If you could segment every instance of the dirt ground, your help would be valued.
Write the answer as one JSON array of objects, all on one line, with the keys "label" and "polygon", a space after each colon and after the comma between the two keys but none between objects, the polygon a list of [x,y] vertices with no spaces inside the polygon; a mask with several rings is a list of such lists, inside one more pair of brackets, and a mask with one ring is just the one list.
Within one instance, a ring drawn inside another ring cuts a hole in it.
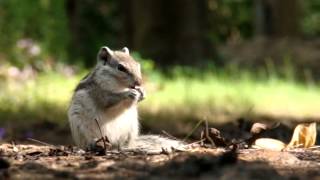
[{"label": "dirt ground", "polygon": [[[309,179],[320,179],[320,146],[315,146],[311,148],[297,148],[288,150],[278,151],[249,148],[241,145],[224,147],[200,146],[196,144],[186,151],[169,153],[165,152],[154,155],[132,152],[124,152],[108,151],[103,155],[91,152],[86,152],[70,145],[71,141],[68,126],[59,126],[46,122],[33,125],[33,138],[42,141],[38,142],[28,140],[22,136],[31,135],[22,131],[11,138],[2,142],[0,146],[0,179],[112,179]],[[253,123],[240,118],[236,121],[220,125],[210,125],[220,130],[223,137],[234,142],[243,140],[250,136],[249,130]],[[269,137],[278,139],[286,143],[291,139],[294,123],[283,123],[275,128],[265,132],[261,137]],[[188,142],[194,142],[200,139],[200,131],[195,131]],[[315,143],[319,145],[319,137]],[[17,140],[13,143],[11,140]]]},{"label": "dirt ground", "polygon": [[278,179],[320,179],[320,148],[302,149],[298,149],[280,152],[267,150],[247,149],[238,150],[235,152],[221,148],[195,148],[186,152],[178,152],[170,154],[149,155],[141,154],[124,153],[110,152],[105,155],[101,156],[90,153],[86,153],[73,147],[59,146],[27,145],[2,144],[0,147],[1,156],[0,163],[0,177],[4,179],[10,178],[15,179],[102,179],[173,179]]}]

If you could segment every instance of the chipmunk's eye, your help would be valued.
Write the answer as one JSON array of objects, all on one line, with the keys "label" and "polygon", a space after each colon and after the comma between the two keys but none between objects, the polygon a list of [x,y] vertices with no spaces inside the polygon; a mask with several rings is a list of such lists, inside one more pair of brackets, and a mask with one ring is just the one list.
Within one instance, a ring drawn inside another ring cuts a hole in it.
[{"label": "chipmunk's eye", "polygon": [[123,72],[127,73],[128,71],[122,64],[118,64],[117,69],[118,70],[122,72]]}]

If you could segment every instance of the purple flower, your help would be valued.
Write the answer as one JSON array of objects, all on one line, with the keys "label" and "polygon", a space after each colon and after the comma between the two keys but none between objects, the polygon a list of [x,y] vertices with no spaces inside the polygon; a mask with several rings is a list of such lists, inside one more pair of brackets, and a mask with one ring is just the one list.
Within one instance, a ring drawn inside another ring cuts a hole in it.
[{"label": "purple flower", "polygon": [[3,139],[6,133],[6,132],[5,128],[0,127],[0,140]]},{"label": "purple flower", "polygon": [[34,135],[32,131],[27,131],[25,134],[25,138],[33,138]]}]

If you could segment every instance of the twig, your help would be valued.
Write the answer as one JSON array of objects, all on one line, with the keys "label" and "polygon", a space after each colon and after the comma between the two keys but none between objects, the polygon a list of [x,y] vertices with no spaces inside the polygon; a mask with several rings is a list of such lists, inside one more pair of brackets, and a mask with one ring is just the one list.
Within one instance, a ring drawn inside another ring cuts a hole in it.
[{"label": "twig", "polygon": [[177,140],[179,139],[175,137],[164,130],[162,130],[162,133],[175,140]]},{"label": "twig", "polygon": [[312,146],[308,148],[312,149],[315,149],[320,148],[320,146]]},{"label": "twig", "polygon": [[48,146],[55,147],[54,145],[48,143],[38,140],[31,138],[27,138],[28,140],[39,143],[40,144]]},{"label": "twig", "polygon": [[202,139],[188,144],[185,145],[187,146],[192,146],[192,145],[200,143],[206,140],[207,139]]},{"label": "twig", "polygon": [[205,138],[210,141],[211,145],[214,146],[215,144],[211,137],[210,138],[209,131],[208,122],[206,119],[205,124]]},{"label": "twig", "polygon": [[105,152],[107,150],[105,138],[104,138],[101,128],[97,119],[95,117],[95,121],[98,127],[101,137],[101,138],[103,142]]},{"label": "twig", "polygon": [[200,120],[200,122],[199,120],[195,127],[191,130],[189,134],[187,134],[185,138],[184,137],[183,141],[186,141],[195,131],[201,124],[204,120]]}]

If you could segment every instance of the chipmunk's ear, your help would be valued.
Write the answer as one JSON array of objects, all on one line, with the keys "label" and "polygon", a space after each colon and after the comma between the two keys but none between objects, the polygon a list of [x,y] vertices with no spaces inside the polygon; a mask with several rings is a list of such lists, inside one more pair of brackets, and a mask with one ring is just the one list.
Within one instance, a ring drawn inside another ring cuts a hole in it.
[{"label": "chipmunk's ear", "polygon": [[129,49],[126,47],[124,47],[121,51],[129,55]]},{"label": "chipmunk's ear", "polygon": [[100,61],[100,63],[102,62],[104,66],[107,63],[113,55],[114,53],[111,49],[105,46],[101,48],[98,54],[97,60],[98,58],[98,64]]}]

